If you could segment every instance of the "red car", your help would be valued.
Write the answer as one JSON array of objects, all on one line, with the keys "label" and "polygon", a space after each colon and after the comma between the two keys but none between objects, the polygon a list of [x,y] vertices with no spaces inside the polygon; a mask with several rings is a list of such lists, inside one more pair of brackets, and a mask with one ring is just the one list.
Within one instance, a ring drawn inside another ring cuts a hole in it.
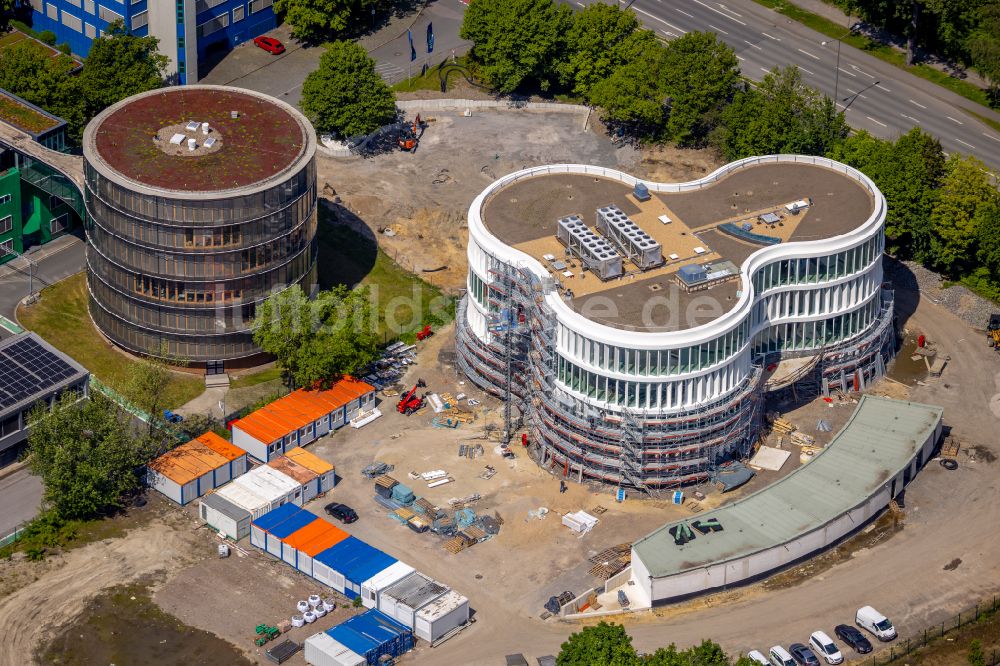
[{"label": "red car", "polygon": [[284,45],[278,40],[272,37],[264,36],[261,36],[254,38],[253,43],[260,48],[274,55],[279,55],[285,51]]}]

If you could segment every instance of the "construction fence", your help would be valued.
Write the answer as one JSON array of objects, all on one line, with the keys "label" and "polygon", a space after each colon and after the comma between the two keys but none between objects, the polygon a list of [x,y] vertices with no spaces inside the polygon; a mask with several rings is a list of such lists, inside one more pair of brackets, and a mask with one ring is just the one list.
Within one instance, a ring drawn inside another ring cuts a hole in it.
[{"label": "construction fence", "polygon": [[[990,599],[980,601],[973,607],[962,611],[955,616],[925,629],[921,633],[904,639],[899,637],[892,646],[858,662],[859,666],[881,666],[906,663],[904,658],[968,624],[976,622],[985,616],[994,615],[1000,608],[1000,602],[994,594]],[[983,648],[984,666],[997,666],[1000,662],[1000,648]],[[969,645],[955,645],[956,649],[964,652],[968,650]]]}]

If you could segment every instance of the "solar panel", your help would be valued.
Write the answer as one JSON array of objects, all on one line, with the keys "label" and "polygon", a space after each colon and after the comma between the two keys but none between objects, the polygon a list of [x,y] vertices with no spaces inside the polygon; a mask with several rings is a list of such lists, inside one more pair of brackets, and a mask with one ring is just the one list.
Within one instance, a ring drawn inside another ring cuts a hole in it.
[{"label": "solar panel", "polygon": [[24,337],[0,349],[0,408],[6,408],[31,397],[74,376],[77,372],[59,356],[47,350],[30,337]]}]

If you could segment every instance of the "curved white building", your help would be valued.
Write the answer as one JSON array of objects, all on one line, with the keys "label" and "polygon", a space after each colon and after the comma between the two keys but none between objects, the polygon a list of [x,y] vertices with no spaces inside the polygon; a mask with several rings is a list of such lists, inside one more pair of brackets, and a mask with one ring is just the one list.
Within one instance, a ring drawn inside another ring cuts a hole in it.
[{"label": "curved white building", "polygon": [[474,383],[508,399],[511,430],[521,422],[532,431],[532,452],[544,466],[557,466],[566,476],[637,488],[662,488],[705,479],[722,460],[747,453],[757,433],[763,393],[798,383],[823,391],[861,388],[880,375],[894,348],[891,292],[884,287],[881,258],[884,245],[885,199],[871,181],[857,170],[823,158],[781,155],[751,158],[732,163],[698,181],[676,184],[642,183],[625,173],[593,166],[556,165],[523,170],[497,180],[474,200],[469,210],[468,292],[459,308],[457,346],[460,365]]}]

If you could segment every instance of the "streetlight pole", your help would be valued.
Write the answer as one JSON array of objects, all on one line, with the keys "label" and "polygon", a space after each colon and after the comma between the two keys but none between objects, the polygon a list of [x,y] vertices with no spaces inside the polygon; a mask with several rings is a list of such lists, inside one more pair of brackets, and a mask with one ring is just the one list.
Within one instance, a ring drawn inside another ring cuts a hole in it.
[{"label": "streetlight pole", "polygon": [[0,258],[8,254],[12,255],[16,258],[20,257],[26,261],[28,265],[29,286],[28,295],[29,299],[34,293],[33,286],[33,268],[36,266],[33,260],[23,254],[19,253],[12,248],[4,248],[0,247],[0,251],[5,253],[0,254]]},{"label": "streetlight pole", "polygon": [[[852,25],[848,31],[836,39],[837,47],[835,77],[835,87],[833,99],[836,107],[839,91],[839,82],[841,45],[842,39],[853,33],[854,29]],[[824,46],[829,42],[824,41],[820,44]],[[851,18],[849,16],[848,18],[850,23]]]}]

